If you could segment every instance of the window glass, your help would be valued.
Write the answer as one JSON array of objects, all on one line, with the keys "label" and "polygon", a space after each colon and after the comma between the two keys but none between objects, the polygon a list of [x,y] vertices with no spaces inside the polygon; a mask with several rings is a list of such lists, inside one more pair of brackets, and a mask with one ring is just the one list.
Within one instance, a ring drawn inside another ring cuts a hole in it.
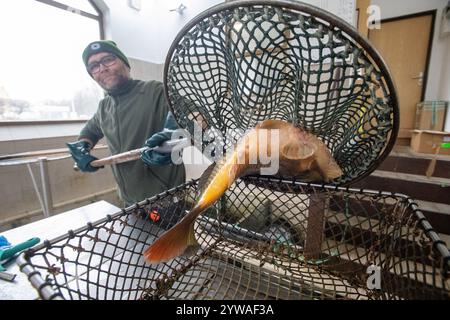
[{"label": "window glass", "polygon": [[[43,120],[84,119],[89,117],[96,111],[99,101],[103,95],[102,91],[86,72],[81,56],[83,50],[87,44],[100,38],[100,30],[98,20],[93,19],[69,12],[41,2],[32,0],[0,0],[0,120]],[[80,3],[89,1],[76,1]]]}]

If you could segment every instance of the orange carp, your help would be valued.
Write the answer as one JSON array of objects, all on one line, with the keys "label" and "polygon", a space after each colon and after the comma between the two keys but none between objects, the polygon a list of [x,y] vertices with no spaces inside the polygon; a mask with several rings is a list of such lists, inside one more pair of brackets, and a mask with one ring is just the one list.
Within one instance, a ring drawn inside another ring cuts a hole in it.
[{"label": "orange carp", "polygon": [[[150,263],[156,263],[168,261],[182,254],[190,247],[197,245],[194,233],[194,221],[198,216],[217,201],[234,182],[237,178],[250,174],[257,174],[270,175],[277,174],[283,177],[294,177],[306,182],[328,182],[339,177],[343,174],[341,169],[324,143],[314,135],[306,132],[288,122],[280,120],[266,120],[261,122],[253,129],[248,132],[238,143],[233,151],[205,171],[199,181],[199,189],[201,193],[198,201],[192,209],[174,226],[157,239],[144,253],[145,259]],[[263,157],[268,155],[268,159]]]}]

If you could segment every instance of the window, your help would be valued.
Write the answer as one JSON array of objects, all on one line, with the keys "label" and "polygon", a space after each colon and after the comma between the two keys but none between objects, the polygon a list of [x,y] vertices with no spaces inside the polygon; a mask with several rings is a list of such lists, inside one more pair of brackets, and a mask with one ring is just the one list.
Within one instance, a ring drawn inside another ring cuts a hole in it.
[{"label": "window", "polygon": [[9,120],[46,120],[87,119],[96,111],[99,100],[103,97],[103,92],[87,73],[81,58],[82,52],[87,44],[102,37],[101,25],[102,17],[100,12],[91,1],[73,0],[58,1],[46,0],[0,0],[0,121]]}]

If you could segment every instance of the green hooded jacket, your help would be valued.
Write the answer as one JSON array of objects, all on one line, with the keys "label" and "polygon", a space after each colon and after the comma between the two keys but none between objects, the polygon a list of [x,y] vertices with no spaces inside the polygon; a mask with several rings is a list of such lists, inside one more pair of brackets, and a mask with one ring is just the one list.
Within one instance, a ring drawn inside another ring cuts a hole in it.
[{"label": "green hooded jacket", "polygon": [[[165,98],[163,84],[157,81],[150,81],[130,80],[126,87],[122,92],[112,95],[108,94],[105,98],[100,101],[98,109],[94,115],[87,123],[80,133],[79,138],[87,138],[95,144],[104,136],[112,155],[143,147],[144,141],[154,134],[162,130],[169,108]],[[185,182],[185,170],[184,165],[148,166],[139,160],[118,164],[112,166],[113,173],[119,188],[119,193],[122,200],[129,204],[140,201],[171,188],[179,185]]]}]

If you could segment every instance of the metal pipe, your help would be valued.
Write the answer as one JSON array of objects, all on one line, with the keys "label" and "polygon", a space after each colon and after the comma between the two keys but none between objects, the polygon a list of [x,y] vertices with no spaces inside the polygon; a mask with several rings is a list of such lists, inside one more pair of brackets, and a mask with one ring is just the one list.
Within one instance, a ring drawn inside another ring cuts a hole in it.
[{"label": "metal pipe", "polygon": [[29,171],[33,184],[35,191],[42,209],[42,212],[45,212],[45,206],[39,189],[37,185],[36,180],[32,171],[32,169],[30,163],[27,163],[27,167]]},{"label": "metal pipe", "polygon": [[[23,152],[14,154],[0,155],[0,161],[9,160],[11,160],[23,158],[31,158],[41,156],[46,156],[62,154],[68,154],[69,152],[68,148],[61,148],[59,149],[52,149],[35,151]],[[107,149],[107,145],[97,145],[94,150]]]},{"label": "metal pipe", "polygon": [[[90,165],[94,167],[101,167],[105,165],[116,164],[132,161],[139,159],[141,155],[141,153],[149,150],[153,150],[160,153],[167,154],[172,152],[176,148],[180,150],[186,146],[190,145],[190,141],[186,138],[181,139],[171,140],[165,142],[160,146],[152,147],[154,148],[145,147],[139,148],[97,160],[91,161]],[[77,169],[74,167],[75,171]]]},{"label": "metal pipe", "polygon": [[52,210],[53,203],[52,202],[52,196],[49,177],[48,172],[48,161],[46,157],[39,157],[38,160],[41,176],[42,189],[43,201],[45,210],[44,211],[44,215],[45,217],[49,217]]}]

